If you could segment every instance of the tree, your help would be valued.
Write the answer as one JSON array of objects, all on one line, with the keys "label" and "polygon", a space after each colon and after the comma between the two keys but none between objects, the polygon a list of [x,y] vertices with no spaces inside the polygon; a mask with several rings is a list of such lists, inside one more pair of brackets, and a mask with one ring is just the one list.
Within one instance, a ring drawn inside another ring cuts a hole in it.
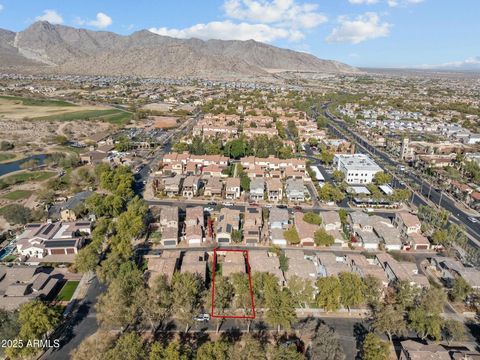
[{"label": "tree", "polygon": [[[225,310],[229,307],[233,299],[234,295],[234,287],[230,282],[228,278],[220,275],[217,275],[215,279],[215,295],[214,299],[216,312],[217,310],[219,314],[223,314]],[[216,332],[218,332],[223,321],[222,317],[217,323],[217,327]]]},{"label": "tree", "polygon": [[214,342],[210,341],[204,343],[198,348],[197,353],[196,360],[227,360],[231,359],[231,354],[232,350],[231,346],[227,342],[220,340]]},{"label": "tree", "polygon": [[294,303],[301,307],[305,307],[312,302],[314,293],[314,289],[312,283],[312,281],[308,279],[304,279],[294,275],[289,279],[288,283],[288,287],[292,296]]},{"label": "tree", "polygon": [[53,138],[53,142],[58,145],[67,145],[68,143],[69,142],[67,137],[63,135],[55,135]]},{"label": "tree", "polygon": [[313,336],[310,344],[308,347],[306,354],[307,359],[316,360],[345,360],[345,355],[336,335],[333,329],[321,322],[317,327]]},{"label": "tree", "polygon": [[330,234],[323,228],[321,228],[314,232],[314,241],[317,246],[332,246],[334,243],[334,237]]},{"label": "tree", "polygon": [[337,277],[333,276],[328,276],[317,279],[317,287],[319,291],[316,297],[317,305],[324,309],[328,312],[337,310],[340,306],[341,286],[339,281]]},{"label": "tree", "polygon": [[172,279],[172,295],[173,301],[172,310],[175,314],[178,321],[185,325],[185,332],[187,332],[192,321],[192,317],[199,311],[200,307],[201,295],[203,288],[202,282],[196,275],[189,273],[182,273],[176,272]]},{"label": "tree", "polygon": [[271,359],[280,360],[304,360],[304,356],[300,353],[297,350],[296,345],[292,344],[288,346],[277,346],[272,349],[270,353],[270,357]]},{"label": "tree", "polygon": [[322,221],[322,219],[320,215],[313,212],[306,212],[303,217],[303,220],[308,223],[311,224],[317,225],[321,225]]},{"label": "tree", "polygon": [[334,154],[331,152],[325,149],[321,150],[320,159],[321,160],[323,164],[329,165],[332,163],[334,158]]},{"label": "tree", "polygon": [[453,286],[450,292],[450,296],[453,301],[457,302],[464,301],[472,292],[472,288],[465,279],[461,277],[457,277],[454,282]]},{"label": "tree", "polygon": [[[20,328],[16,339],[22,339],[25,345],[29,341],[44,339],[47,334],[54,329],[59,320],[58,312],[53,308],[48,306],[43,302],[39,300],[33,300],[22,305],[19,310],[18,317],[18,321]],[[5,350],[5,354],[10,358],[23,357],[28,358],[37,353],[42,348],[34,346],[26,346],[22,347],[9,347]]]},{"label": "tree", "polygon": [[267,360],[266,352],[264,347],[261,342],[249,334],[242,336],[243,346],[239,346],[238,343],[234,350],[233,359],[238,360]]},{"label": "tree", "polygon": [[431,242],[435,245],[441,245],[445,247],[449,247],[452,243],[451,240],[448,235],[448,231],[445,229],[435,229],[431,237]]},{"label": "tree", "polygon": [[442,331],[443,338],[450,344],[451,341],[461,341],[465,339],[465,335],[466,333],[464,324],[462,322],[454,320],[446,320],[443,326]]},{"label": "tree", "polygon": [[278,290],[269,292],[267,290],[266,303],[267,310],[266,313],[266,319],[269,324],[277,327],[277,332],[280,332],[281,327],[286,329],[290,329],[292,324],[296,320],[295,305],[291,294],[289,289],[283,288],[282,290]]},{"label": "tree", "polygon": [[142,318],[149,322],[152,331],[154,334],[161,324],[167,318],[171,311],[171,307],[173,302],[171,288],[165,275],[162,275],[155,278],[151,287],[145,288],[137,293],[136,304],[140,311]]},{"label": "tree", "polygon": [[341,190],[329,183],[326,183],[324,186],[319,189],[318,193],[321,200],[329,202],[331,201],[338,202],[342,201],[345,197],[344,193]]},{"label": "tree", "polygon": [[79,250],[79,251],[75,256],[75,267],[79,272],[83,273],[95,270],[99,260],[99,248],[96,243],[91,243]]},{"label": "tree", "polygon": [[242,240],[242,232],[239,230],[234,229],[231,234],[232,240],[232,241],[236,243],[240,243]]},{"label": "tree", "polygon": [[137,315],[138,308],[136,300],[138,292],[142,290],[143,286],[143,273],[133,264],[129,262],[121,265],[115,277],[110,284],[106,292],[100,296],[96,305],[97,312],[97,319],[102,326],[126,326],[134,321]]},{"label": "tree", "polygon": [[231,275],[231,281],[234,288],[235,300],[237,308],[243,308],[246,313],[251,307],[251,301],[250,286],[247,274],[243,273],[235,273]]},{"label": "tree", "polygon": [[284,232],[284,236],[288,243],[292,245],[295,245],[300,243],[300,238],[298,233],[295,227],[291,227],[291,228],[285,231]]},{"label": "tree", "polygon": [[289,260],[287,256],[283,253],[281,253],[279,257],[279,267],[282,272],[287,272],[289,267]]},{"label": "tree", "polygon": [[185,348],[180,345],[178,341],[171,341],[165,348],[162,344],[158,342],[154,342],[150,348],[148,360],[188,360],[190,357],[190,352]]},{"label": "tree", "polygon": [[342,171],[338,170],[334,170],[332,173],[332,176],[334,180],[338,183],[340,183],[345,180],[345,175]]},{"label": "tree", "polygon": [[381,172],[377,172],[374,177],[374,180],[377,185],[382,185],[390,183],[392,180],[392,176],[391,174],[380,171]]},{"label": "tree", "polygon": [[117,341],[114,347],[107,352],[105,358],[107,360],[143,360],[147,358],[147,355],[144,343],[140,335],[139,335],[134,332],[128,332],[120,337]]},{"label": "tree", "polygon": [[348,272],[343,272],[339,274],[340,287],[341,289],[340,296],[340,300],[343,306],[350,310],[351,307],[356,306],[363,304],[365,299],[364,292],[364,284],[361,278],[356,274]]},{"label": "tree", "polygon": [[419,336],[423,339],[431,337],[437,340],[441,339],[441,332],[443,325],[443,320],[439,313],[428,313],[423,306],[413,308],[408,312],[409,324],[412,330],[416,331]]},{"label": "tree", "polygon": [[[15,339],[20,330],[20,326],[18,318],[18,312],[7,311],[3,309],[0,309],[0,339]],[[0,357],[4,356],[5,347],[0,346]]]},{"label": "tree", "polygon": [[105,359],[106,354],[112,347],[115,341],[115,335],[109,333],[100,331],[92,336],[87,338],[72,352],[71,357],[72,360],[100,360]]},{"label": "tree", "polygon": [[386,333],[388,337],[389,341],[392,341],[392,336],[402,336],[406,334],[407,330],[403,312],[395,309],[393,305],[387,304],[379,307],[379,309],[374,312],[372,326],[375,331],[382,333]]},{"label": "tree", "polygon": [[442,313],[444,306],[447,301],[447,295],[442,288],[431,287],[422,294],[421,299],[420,305],[422,306],[431,313]]},{"label": "tree", "polygon": [[24,207],[23,205],[17,204],[12,204],[5,206],[2,210],[2,216],[11,224],[20,224],[24,225],[33,220],[33,216],[32,211],[28,208]]},{"label": "tree", "polygon": [[395,301],[401,311],[405,310],[413,305],[415,300],[419,295],[419,290],[406,281],[401,281],[396,284]]},{"label": "tree", "polygon": [[369,274],[363,279],[365,287],[365,292],[364,292],[367,304],[372,308],[376,308],[380,302],[382,291],[382,284],[380,280],[376,277],[370,274]]},{"label": "tree", "polygon": [[372,333],[368,333],[365,339],[362,346],[362,360],[388,360],[390,352],[389,345],[387,342],[383,341],[376,335]]}]

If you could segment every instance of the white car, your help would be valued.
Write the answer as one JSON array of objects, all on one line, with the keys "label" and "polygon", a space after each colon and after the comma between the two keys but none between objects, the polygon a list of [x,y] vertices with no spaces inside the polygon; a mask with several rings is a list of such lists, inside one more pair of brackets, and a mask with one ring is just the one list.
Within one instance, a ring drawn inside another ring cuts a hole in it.
[{"label": "white car", "polygon": [[473,223],[478,223],[479,221],[477,218],[473,217],[468,217],[468,220],[472,222]]},{"label": "white car", "polygon": [[210,315],[208,314],[200,314],[196,316],[193,319],[198,322],[208,322],[210,319]]},{"label": "white car", "polygon": [[225,202],[224,201],[223,206],[228,207],[230,207],[234,205],[233,203],[229,202]]},{"label": "white car", "polygon": [[205,207],[204,210],[205,212],[209,212],[210,213],[214,211],[214,208],[210,207]]}]

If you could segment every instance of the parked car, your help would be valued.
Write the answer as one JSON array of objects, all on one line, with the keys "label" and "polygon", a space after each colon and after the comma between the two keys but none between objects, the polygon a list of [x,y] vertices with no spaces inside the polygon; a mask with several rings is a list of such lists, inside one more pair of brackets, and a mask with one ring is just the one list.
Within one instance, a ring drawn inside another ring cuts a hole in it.
[{"label": "parked car", "polygon": [[193,319],[198,322],[208,322],[210,319],[210,315],[205,313],[204,314],[200,314],[194,317]]},{"label": "parked car", "polygon": [[215,202],[208,202],[207,205],[211,206],[215,206],[218,204]]},{"label": "parked car", "polygon": [[209,212],[210,213],[214,211],[214,208],[210,207],[205,207],[204,210],[205,212]]},{"label": "parked car", "polygon": [[267,204],[266,203],[265,208],[272,208],[272,205],[271,204]]},{"label": "parked car", "polygon": [[230,207],[234,205],[233,203],[229,202],[225,202],[224,201],[223,206],[228,207]]},{"label": "parked car", "polygon": [[468,220],[472,222],[473,223],[478,223],[479,221],[477,218],[473,217],[468,217]]}]

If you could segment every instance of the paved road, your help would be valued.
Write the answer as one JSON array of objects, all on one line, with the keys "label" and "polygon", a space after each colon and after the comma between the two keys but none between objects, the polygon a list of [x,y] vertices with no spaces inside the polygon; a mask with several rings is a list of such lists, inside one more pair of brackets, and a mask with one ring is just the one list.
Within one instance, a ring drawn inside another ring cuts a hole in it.
[{"label": "paved road", "polygon": [[[480,248],[480,223],[473,223],[467,218],[471,215],[456,206],[457,204],[453,200],[446,196],[440,191],[438,191],[425,184],[423,180],[414,173],[405,171],[404,175],[421,189],[423,195],[428,196],[433,203],[449,211],[455,217],[451,220],[460,225],[464,226],[468,233],[476,239],[471,239],[471,244]],[[343,131],[349,134],[357,143],[358,147],[367,153],[372,153],[377,156],[385,163],[396,168],[402,164],[392,158],[384,152],[377,149],[367,141],[349,128],[347,123],[335,117],[325,109],[325,115],[334,123],[330,125],[330,129],[339,136],[344,137]],[[415,193],[412,200],[415,205],[431,205]],[[338,128],[342,129],[342,132],[338,131]]]},{"label": "paved road", "polygon": [[106,290],[106,286],[101,284],[96,277],[92,280],[85,297],[78,309],[73,315],[71,320],[67,322],[66,326],[62,326],[53,334],[52,339],[60,339],[60,349],[51,349],[44,354],[40,359],[45,360],[62,360],[69,359],[70,352],[76,348],[83,340],[97,331],[98,327],[96,315],[95,305],[99,296]]}]

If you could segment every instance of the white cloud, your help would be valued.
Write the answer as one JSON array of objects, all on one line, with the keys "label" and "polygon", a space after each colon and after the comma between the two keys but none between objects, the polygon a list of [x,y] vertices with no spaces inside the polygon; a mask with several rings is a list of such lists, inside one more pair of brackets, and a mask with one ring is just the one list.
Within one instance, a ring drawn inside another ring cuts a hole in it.
[{"label": "white cloud", "polygon": [[303,34],[296,30],[274,27],[264,24],[234,23],[228,20],[224,21],[217,21],[204,24],[197,24],[187,28],[182,29],[168,28],[164,27],[158,28],[149,28],[151,32],[161,35],[179,38],[198,38],[206,40],[209,39],[232,40],[246,40],[253,39],[262,42],[271,42],[278,39],[287,39],[293,41],[297,41],[303,39]]},{"label": "white cloud", "polygon": [[363,4],[370,5],[378,3],[378,0],[350,0],[348,1],[352,4],[359,5]]},{"label": "white cloud", "polygon": [[391,25],[390,23],[380,21],[380,17],[375,12],[369,12],[358,16],[353,20],[346,16],[340,16],[338,19],[340,25],[332,30],[332,32],[327,36],[326,41],[329,42],[346,42],[354,44],[357,44],[367,40],[388,36]]},{"label": "white cloud", "polygon": [[104,29],[111,25],[113,23],[112,18],[105,14],[105,13],[100,12],[96,14],[96,19],[94,20],[83,20],[80,18],[76,18],[75,21],[78,25],[86,25],[95,27],[99,29]]},{"label": "white cloud", "polygon": [[269,24],[281,24],[285,26],[292,26],[298,28],[314,28],[324,23],[329,19],[322,13],[318,12],[318,5],[311,3],[299,4],[292,0],[226,0],[224,4],[225,15],[230,18],[243,21],[264,23]]},{"label": "white cloud", "polygon": [[38,21],[47,21],[52,24],[63,24],[64,21],[61,15],[56,12],[55,10],[47,9],[48,10],[44,10],[42,15],[36,17],[35,20]]},{"label": "white cloud", "polygon": [[458,61],[447,62],[442,64],[432,65],[425,64],[423,65],[418,66],[419,68],[430,69],[479,69],[480,67],[480,56],[473,56],[475,57],[470,57],[464,60]]},{"label": "white cloud", "polygon": [[4,7],[1,3],[0,5],[0,10],[1,12],[4,8]]},{"label": "white cloud", "polygon": [[391,7],[396,7],[401,5],[402,6],[406,6],[410,4],[418,4],[423,2],[425,0],[387,0],[387,4]]}]

